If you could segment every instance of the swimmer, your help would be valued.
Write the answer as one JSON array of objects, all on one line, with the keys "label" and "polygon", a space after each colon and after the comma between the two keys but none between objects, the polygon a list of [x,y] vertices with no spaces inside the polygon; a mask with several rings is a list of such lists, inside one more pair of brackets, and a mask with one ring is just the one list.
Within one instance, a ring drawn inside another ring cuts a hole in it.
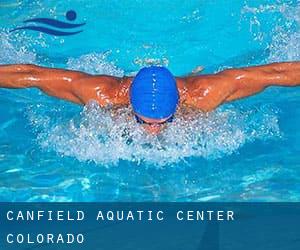
[{"label": "swimmer", "polygon": [[135,119],[151,134],[158,134],[167,122],[172,122],[178,106],[181,105],[206,112],[212,111],[221,104],[253,95],[260,92],[269,86],[296,86],[300,84],[300,62],[284,62],[258,66],[234,69],[228,69],[215,74],[199,75],[192,75],[185,77],[174,77],[166,67],[154,66],[142,68],[135,77],[116,77],[104,75],[93,75],[77,71],[49,68],[26,64],[8,65],[0,65],[0,88],[37,88],[49,95],[83,105],[92,100],[96,100],[102,108],[107,105],[121,106],[126,105],[131,105]]}]

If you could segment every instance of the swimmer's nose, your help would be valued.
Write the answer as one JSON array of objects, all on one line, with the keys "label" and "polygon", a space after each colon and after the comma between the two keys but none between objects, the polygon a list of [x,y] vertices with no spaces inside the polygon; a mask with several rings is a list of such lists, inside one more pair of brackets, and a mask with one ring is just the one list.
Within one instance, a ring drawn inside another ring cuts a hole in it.
[{"label": "swimmer's nose", "polygon": [[162,129],[163,126],[160,124],[146,124],[143,126],[145,130],[149,133],[153,135],[156,135],[160,133]]}]

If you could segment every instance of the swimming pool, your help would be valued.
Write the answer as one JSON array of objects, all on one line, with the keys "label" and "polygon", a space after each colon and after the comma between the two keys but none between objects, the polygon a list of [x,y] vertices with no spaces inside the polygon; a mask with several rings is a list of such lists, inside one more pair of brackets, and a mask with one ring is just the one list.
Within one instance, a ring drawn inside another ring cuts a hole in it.
[{"label": "swimming pool", "polygon": [[[257,96],[227,104],[206,116],[193,112],[188,117],[179,117],[158,137],[149,136],[132,120],[128,119],[129,108],[118,110],[111,113],[109,109],[102,109],[92,102],[82,107],[46,96],[34,89],[18,90],[0,89],[0,201],[300,201],[300,175],[299,88],[276,88],[268,89]],[[165,65],[177,76],[186,75],[199,64],[204,66],[204,73],[212,73],[226,68],[300,59],[300,1],[232,1],[231,5],[226,0],[194,1],[170,1],[130,0],[126,1],[104,0],[99,3],[95,1],[35,1],[5,0],[0,2],[0,64],[17,63],[32,63],[47,66],[81,70],[92,73],[116,75],[133,74],[142,66],[154,63]],[[58,37],[27,30],[9,32],[20,25],[24,20],[36,17],[49,17],[66,21],[65,15],[68,10],[77,11],[76,23],[85,23],[80,34]]]}]

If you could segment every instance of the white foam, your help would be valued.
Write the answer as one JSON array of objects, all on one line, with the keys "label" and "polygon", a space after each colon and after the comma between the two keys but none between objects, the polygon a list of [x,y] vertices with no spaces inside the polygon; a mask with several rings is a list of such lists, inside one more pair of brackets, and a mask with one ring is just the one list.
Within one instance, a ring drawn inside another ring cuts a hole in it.
[{"label": "white foam", "polygon": [[300,6],[296,7],[290,7],[282,9],[282,15],[286,18],[288,23],[286,27],[276,26],[274,27],[272,41],[269,47],[270,51],[269,62],[285,61],[289,61],[300,60]]},{"label": "white foam", "polygon": [[124,71],[116,66],[115,66],[113,62],[108,61],[108,55],[111,53],[108,51],[109,52],[99,53],[92,53],[80,56],[79,58],[70,58],[67,63],[67,66],[69,69],[82,71],[93,74],[103,74],[117,76],[121,77],[124,75]]},{"label": "white foam", "polygon": [[36,61],[36,54],[33,52],[28,50],[28,48],[20,42],[18,42],[18,37],[20,37],[16,34],[12,35],[9,35],[9,33],[4,31],[0,31],[0,64],[4,64],[25,63],[35,63]]},{"label": "white foam", "polygon": [[290,6],[285,3],[279,3],[269,5],[260,5],[257,7],[251,7],[247,5],[242,9],[242,14],[251,13],[250,22],[250,32],[252,32],[255,40],[261,41],[265,38],[265,34],[261,31],[261,26],[263,22],[260,21],[260,14],[265,13],[276,13],[281,15],[284,22],[279,24],[275,24],[273,28],[269,30],[272,40],[268,47],[269,51],[269,56],[267,59],[268,63],[272,62],[300,60],[300,6]]},{"label": "white foam", "polygon": [[105,109],[101,108],[93,101],[86,105],[80,115],[69,119],[53,121],[57,116],[65,116],[54,109],[51,114],[40,116],[42,106],[33,106],[28,113],[29,119],[37,134],[37,141],[44,150],[54,151],[61,155],[74,157],[81,161],[92,161],[105,166],[117,165],[120,160],[163,166],[183,161],[188,157],[203,157],[207,159],[216,159],[235,152],[246,143],[256,140],[264,140],[280,137],[277,114],[273,109],[267,109],[260,112],[251,110],[241,111],[232,107],[222,110],[218,110],[207,115],[198,112],[181,110],[173,123],[169,124],[161,134],[157,136],[149,135],[133,118],[130,108],[125,108],[114,110],[109,108]]}]

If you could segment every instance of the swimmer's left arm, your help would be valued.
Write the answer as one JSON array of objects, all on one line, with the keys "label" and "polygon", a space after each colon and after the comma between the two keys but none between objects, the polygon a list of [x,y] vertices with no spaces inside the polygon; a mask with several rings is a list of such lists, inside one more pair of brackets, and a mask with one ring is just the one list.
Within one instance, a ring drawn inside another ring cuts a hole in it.
[{"label": "swimmer's left arm", "polygon": [[202,110],[203,111],[208,112],[216,108],[223,103],[253,95],[262,91],[269,86],[298,86],[300,83],[300,62],[286,62],[284,63],[275,63],[266,65],[242,68],[238,69],[227,69],[216,74],[188,77],[183,80],[185,85],[186,93],[182,94],[183,99],[186,104]]},{"label": "swimmer's left arm", "polygon": [[228,77],[232,78],[236,85],[237,86],[236,91],[226,98],[226,101],[230,101],[242,98],[253,95],[262,91],[266,88],[270,86],[281,86],[292,87],[300,85],[300,62],[285,62],[283,63],[275,63],[259,66],[244,68],[239,69],[227,70]]}]

